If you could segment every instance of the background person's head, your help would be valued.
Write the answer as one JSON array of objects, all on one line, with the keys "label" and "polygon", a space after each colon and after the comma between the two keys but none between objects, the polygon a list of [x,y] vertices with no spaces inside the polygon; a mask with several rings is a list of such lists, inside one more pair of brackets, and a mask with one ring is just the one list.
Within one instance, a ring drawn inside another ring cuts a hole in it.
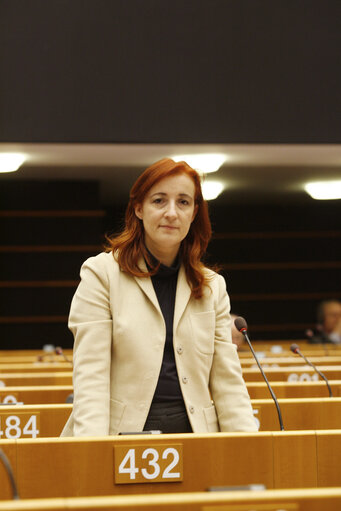
[{"label": "background person's head", "polygon": [[325,300],[318,305],[317,314],[317,318],[320,325],[322,325],[323,330],[328,334],[334,331],[339,324],[341,320],[341,302],[337,300]]}]

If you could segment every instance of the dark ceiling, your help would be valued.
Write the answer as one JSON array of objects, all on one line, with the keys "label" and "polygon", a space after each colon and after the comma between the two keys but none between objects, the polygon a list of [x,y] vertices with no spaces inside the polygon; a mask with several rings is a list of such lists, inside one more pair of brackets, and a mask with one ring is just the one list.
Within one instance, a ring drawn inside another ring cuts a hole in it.
[{"label": "dark ceiling", "polygon": [[341,61],[341,3],[337,0],[161,0],[2,0],[0,4],[0,61],[1,69],[0,96],[0,142],[175,143],[339,143],[341,135]]}]

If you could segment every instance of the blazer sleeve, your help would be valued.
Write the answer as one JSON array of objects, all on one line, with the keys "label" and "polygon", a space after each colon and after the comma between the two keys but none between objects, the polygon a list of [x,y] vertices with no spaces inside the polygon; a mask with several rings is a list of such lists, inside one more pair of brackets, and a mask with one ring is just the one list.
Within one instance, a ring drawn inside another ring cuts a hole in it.
[{"label": "blazer sleeve", "polygon": [[109,298],[109,281],[106,270],[105,260],[106,254],[101,254],[87,260],[82,266],[80,274],[81,280],[72,301],[69,318],[69,327],[74,336],[74,363],[73,376],[74,394],[73,417],[74,424],[73,429],[74,436],[104,436],[109,434],[110,372],[112,337],[112,319]]},{"label": "blazer sleeve", "polygon": [[216,315],[215,346],[210,378],[210,389],[217,413],[219,425],[221,431],[256,431],[257,427],[254,418],[250,398],[242,375],[242,371],[236,347],[232,342],[231,333],[230,301],[226,289],[225,279],[219,275],[217,284],[215,304]]}]

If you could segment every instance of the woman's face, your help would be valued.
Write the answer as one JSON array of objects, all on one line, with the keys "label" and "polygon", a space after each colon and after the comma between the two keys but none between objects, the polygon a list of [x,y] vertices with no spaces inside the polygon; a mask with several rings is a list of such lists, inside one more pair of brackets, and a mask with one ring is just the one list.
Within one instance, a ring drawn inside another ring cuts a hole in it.
[{"label": "woman's face", "polygon": [[149,191],[141,205],[136,206],[135,211],[136,216],[143,221],[146,245],[153,255],[159,259],[163,264],[171,265],[177,255],[181,242],[186,236],[196,213],[197,207],[194,200],[195,190],[195,186],[193,180],[186,174],[177,174],[163,179],[152,187]]}]

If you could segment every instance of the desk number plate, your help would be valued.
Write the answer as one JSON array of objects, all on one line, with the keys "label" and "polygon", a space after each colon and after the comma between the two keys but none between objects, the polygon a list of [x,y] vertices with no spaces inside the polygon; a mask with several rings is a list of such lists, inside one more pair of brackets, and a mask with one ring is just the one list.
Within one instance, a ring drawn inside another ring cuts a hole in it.
[{"label": "desk number plate", "polygon": [[0,409],[0,439],[36,438],[39,437],[40,429],[40,414],[38,413],[33,414],[25,412],[16,412],[15,407],[14,407],[12,412],[2,413],[1,408]]},{"label": "desk number plate", "polygon": [[169,482],[179,482],[183,480],[183,463],[182,444],[174,444],[170,445],[162,444],[156,444],[154,445],[118,445],[114,446],[115,483],[119,484]]}]

